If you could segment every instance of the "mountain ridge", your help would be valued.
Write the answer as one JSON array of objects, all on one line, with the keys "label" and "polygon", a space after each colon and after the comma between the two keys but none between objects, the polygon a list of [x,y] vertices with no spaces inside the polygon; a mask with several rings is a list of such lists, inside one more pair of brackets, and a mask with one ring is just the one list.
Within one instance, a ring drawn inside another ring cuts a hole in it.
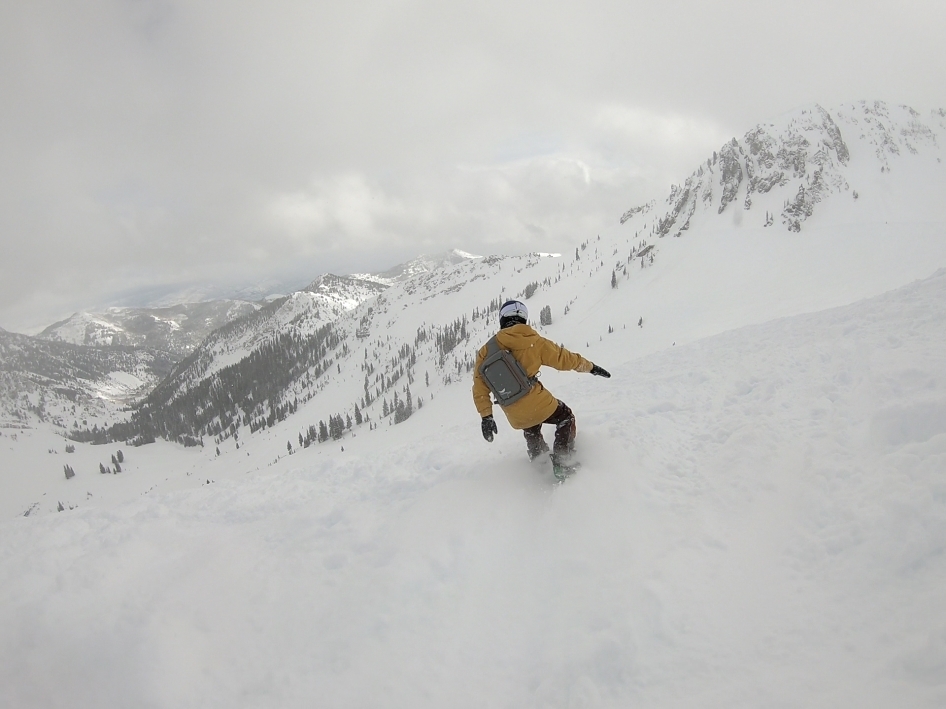
[{"label": "mountain ridge", "polygon": [[35,337],[40,339],[89,346],[133,346],[166,351],[173,357],[182,358],[211,332],[226,323],[257,310],[261,305],[244,301],[226,300],[214,300],[155,308],[111,307],[100,313],[79,312],[46,328]]},{"label": "mountain ridge", "polygon": [[[741,139],[733,138],[699,166],[682,184],[672,186],[666,203],[669,207],[651,228],[653,237],[680,236],[691,228],[694,219],[704,219],[713,210],[718,216],[726,212],[758,213],[758,202],[766,210],[760,225],[772,227],[777,219],[788,231],[798,232],[822,202],[846,193],[853,200],[859,199],[864,186],[849,183],[850,171],[846,170],[852,159],[865,161],[871,152],[880,173],[890,173],[898,159],[906,155],[935,154],[937,161],[941,161],[938,135],[946,134],[946,109],[931,110],[927,124],[916,110],[906,106],[891,107],[881,101],[861,101],[830,111],[817,104],[788,113],[774,121],[759,124],[745,133]],[[627,210],[620,219],[621,223],[650,212],[652,207],[645,205]]]},{"label": "mountain ridge", "polygon": [[[259,309],[271,301],[287,297],[273,292],[257,293],[258,298],[211,298],[168,304],[163,296],[154,305],[138,306],[113,306],[101,311],[81,311],[48,326],[35,336],[41,339],[90,346],[134,346],[166,351],[174,358],[181,359],[195,349],[210,332]],[[455,249],[448,252],[420,256],[377,273],[362,273],[339,276],[331,273],[322,274],[305,286],[290,293],[307,292],[315,294],[320,304],[338,315],[393,284],[445,266],[480,257]]]}]

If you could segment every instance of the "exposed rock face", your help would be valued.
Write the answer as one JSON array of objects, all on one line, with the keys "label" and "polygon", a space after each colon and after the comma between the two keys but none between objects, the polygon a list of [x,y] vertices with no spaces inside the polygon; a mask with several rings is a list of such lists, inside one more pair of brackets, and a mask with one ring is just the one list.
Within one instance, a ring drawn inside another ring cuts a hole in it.
[{"label": "exposed rock face", "polygon": [[820,112],[823,120],[822,125],[827,138],[824,142],[827,147],[834,149],[838,159],[841,164],[847,164],[850,156],[847,146],[844,142],[839,128],[834,122],[829,113],[818,105],[817,108]]},{"label": "exposed rock face", "polygon": [[[849,183],[847,168],[852,158],[849,144],[852,140],[869,148],[858,153],[864,159],[865,152],[874,154],[881,172],[892,170],[892,159],[905,153],[915,154],[930,149],[938,149],[937,133],[946,131],[946,110],[933,111],[928,122],[915,110],[905,106],[891,107],[882,102],[859,102],[831,111],[817,105],[797,111],[782,118],[778,123],[762,124],[747,132],[740,141],[734,137],[686,179],[683,186],[673,186],[667,199],[667,211],[653,220],[652,233],[659,237],[668,235],[679,236],[689,228],[693,219],[712,212],[718,215],[735,210],[749,212],[760,197],[782,191],[782,208],[773,205],[771,196],[764,200],[768,207],[757,223],[767,226],[776,223],[769,209],[781,210],[781,222],[789,232],[798,232],[817,209],[818,204],[834,195],[847,194],[854,200],[858,192]],[[622,223],[638,216],[643,210],[627,211],[621,218]]]},{"label": "exposed rock face", "polygon": [[626,211],[622,216],[620,222],[623,224],[629,219],[638,214],[643,214],[652,210],[654,206],[655,202],[649,202],[647,204],[632,208]]},{"label": "exposed rock face", "polygon": [[777,156],[779,149],[778,143],[774,137],[766,132],[760,126],[746,134],[745,141],[749,151],[749,157],[746,161],[746,169],[748,177],[748,187],[745,202],[745,209],[751,208],[751,194],[756,193],[765,194],[777,185],[783,185],[787,180],[783,171],[780,167]]},{"label": "exposed rock face", "polygon": [[745,159],[745,155],[737,141],[734,139],[721,149],[719,157],[720,181],[722,191],[718,213],[722,213],[728,204],[736,198],[738,190],[743,178],[743,163]]},{"label": "exposed rock face", "polygon": [[817,202],[817,195],[811,190],[806,190],[804,185],[800,185],[794,200],[786,205],[782,214],[784,222],[787,226],[788,230],[794,232],[799,232],[803,221],[812,215],[815,203]]},{"label": "exposed rock face", "polygon": [[[668,234],[677,223],[690,205],[690,209],[686,212],[688,218],[695,209],[695,203],[691,200],[693,177],[691,176],[686,182],[683,189],[676,185],[672,187],[670,196],[668,200],[672,206],[671,210],[657,222],[657,234],[662,237]],[[688,222],[684,222],[677,233],[688,228]]]}]

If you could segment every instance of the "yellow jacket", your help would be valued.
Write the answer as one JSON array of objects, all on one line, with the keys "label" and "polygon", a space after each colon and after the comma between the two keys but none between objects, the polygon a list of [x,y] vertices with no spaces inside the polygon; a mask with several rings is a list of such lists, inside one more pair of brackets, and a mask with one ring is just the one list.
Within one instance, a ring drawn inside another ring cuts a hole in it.
[{"label": "yellow jacket", "polygon": [[[498,331],[497,340],[500,347],[509,350],[524,368],[530,377],[534,377],[542,365],[565,371],[573,370],[586,373],[591,371],[593,363],[539,335],[533,328],[525,324],[516,324]],[[544,422],[557,408],[558,400],[538,382],[528,394],[502,409],[513,429],[525,429]],[[475,405],[481,417],[491,415],[493,407],[489,389],[478,370],[488,353],[485,345],[478,351],[475,363],[472,392]]]}]

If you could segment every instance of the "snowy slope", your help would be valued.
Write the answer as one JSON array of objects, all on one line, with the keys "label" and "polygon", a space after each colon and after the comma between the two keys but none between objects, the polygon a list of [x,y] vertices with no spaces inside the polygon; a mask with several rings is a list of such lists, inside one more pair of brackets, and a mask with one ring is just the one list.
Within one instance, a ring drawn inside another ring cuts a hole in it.
[{"label": "snowy slope", "polygon": [[[942,551],[946,514],[946,273],[855,305],[744,328],[613,367],[611,381],[573,375],[555,388],[578,411],[583,471],[564,486],[553,489],[550,474],[525,462],[521,437],[504,426],[493,446],[481,441],[465,387],[451,387],[403,424],[262,463],[284,442],[277,428],[248,439],[239,453],[211,460],[210,451],[155,450],[177,492],[153,491],[125,505],[98,504],[99,489],[124,478],[79,472],[71,482],[94,496],[62,514],[9,520],[0,527],[0,624],[0,700],[6,706],[344,706],[939,707],[946,701],[946,618],[941,601],[946,568]],[[2,437],[4,448],[29,444]]]}]

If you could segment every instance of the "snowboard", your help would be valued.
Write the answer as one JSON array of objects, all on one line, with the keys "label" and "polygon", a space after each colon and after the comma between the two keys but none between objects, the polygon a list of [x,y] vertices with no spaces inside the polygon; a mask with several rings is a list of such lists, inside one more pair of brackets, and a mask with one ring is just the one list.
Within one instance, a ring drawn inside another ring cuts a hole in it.
[{"label": "snowboard", "polygon": [[551,468],[554,480],[554,484],[558,485],[562,483],[577,472],[581,468],[581,463],[573,460],[566,464],[556,464],[547,450],[530,460],[532,465],[542,470],[547,470]]},{"label": "snowboard", "polygon": [[552,469],[555,480],[555,485],[559,485],[563,483],[580,469],[581,463],[573,461],[567,464],[552,464]]}]

